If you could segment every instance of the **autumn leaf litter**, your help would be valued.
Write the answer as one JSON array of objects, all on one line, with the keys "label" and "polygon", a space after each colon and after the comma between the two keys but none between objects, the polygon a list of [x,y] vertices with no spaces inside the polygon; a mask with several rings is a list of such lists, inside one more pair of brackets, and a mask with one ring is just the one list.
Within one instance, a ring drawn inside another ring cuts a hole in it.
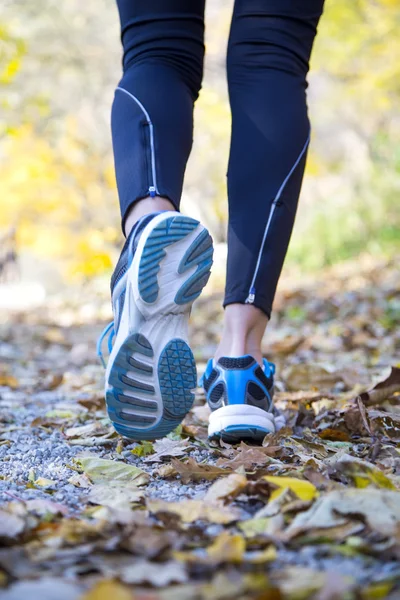
[{"label": "autumn leaf litter", "polygon": [[[267,355],[277,363],[277,404],[286,415],[286,427],[265,439],[262,447],[209,444],[206,434],[207,411],[200,389],[193,410],[174,434],[157,442],[131,443],[115,434],[105,412],[102,397],[102,372],[93,359],[93,343],[105,302],[102,296],[88,297],[93,323],[80,311],[78,297],[49,300],[48,312],[16,313],[2,328],[0,380],[0,456],[1,462],[0,505],[0,597],[11,600],[26,590],[44,597],[57,587],[66,599],[135,598],[152,600],[174,598],[294,598],[396,598],[400,567],[400,419],[399,320],[394,319],[393,300],[399,294],[396,262],[333,270],[324,282],[310,280],[295,288],[282,286],[268,340]],[[214,344],[219,300],[216,296],[195,309],[193,336],[200,363],[207,358],[208,348]]]}]

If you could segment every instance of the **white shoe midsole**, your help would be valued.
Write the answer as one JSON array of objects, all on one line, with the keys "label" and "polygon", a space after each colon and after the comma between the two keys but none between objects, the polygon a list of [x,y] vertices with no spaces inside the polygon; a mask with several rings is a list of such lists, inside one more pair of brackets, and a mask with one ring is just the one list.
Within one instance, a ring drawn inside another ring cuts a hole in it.
[{"label": "white shoe midsole", "polygon": [[254,406],[242,404],[235,404],[222,407],[211,413],[209,419],[208,435],[211,436],[231,426],[243,426],[244,429],[253,427],[257,427],[265,429],[270,432],[275,432],[275,424],[273,414]]}]

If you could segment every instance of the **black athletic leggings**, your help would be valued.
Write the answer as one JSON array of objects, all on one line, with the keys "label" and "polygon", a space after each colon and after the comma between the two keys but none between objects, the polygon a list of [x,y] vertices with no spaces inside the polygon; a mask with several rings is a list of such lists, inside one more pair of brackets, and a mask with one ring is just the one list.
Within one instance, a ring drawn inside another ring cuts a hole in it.
[{"label": "black athletic leggings", "polygon": [[[229,209],[227,278],[224,305],[235,303],[252,303],[269,315],[293,226],[304,170],[310,134],[306,102],[306,79],[311,51],[324,0],[236,0],[228,45],[227,70],[232,119],[232,131],[228,173],[228,189]],[[179,209],[185,167],[192,146],[193,106],[201,87],[204,51],[204,0],[117,0],[121,20],[124,74],[116,90],[112,113],[112,133],[117,181],[123,222],[131,205],[141,198],[158,195],[166,197]]]}]

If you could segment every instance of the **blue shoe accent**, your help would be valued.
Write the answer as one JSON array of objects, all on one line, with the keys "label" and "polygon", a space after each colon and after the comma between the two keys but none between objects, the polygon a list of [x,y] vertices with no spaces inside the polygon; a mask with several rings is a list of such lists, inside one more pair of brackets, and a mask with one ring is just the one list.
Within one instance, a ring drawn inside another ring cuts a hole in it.
[{"label": "blue shoe accent", "polygon": [[[161,353],[158,365],[158,375],[163,404],[163,413],[158,423],[156,414],[159,404],[154,400],[155,392],[153,387],[133,379],[128,373],[136,372],[140,375],[150,374],[148,365],[132,358],[132,352],[140,353],[148,357],[153,356],[153,351],[147,339],[139,334],[134,334],[123,344],[115,362],[108,382],[113,386],[106,394],[108,413],[117,431],[126,437],[138,440],[154,440],[166,435],[178,426],[193,404],[196,384],[196,368],[194,358],[189,346],[183,340],[177,339],[171,340]],[[136,391],[149,397],[147,401],[130,395]],[[130,414],[128,409],[135,409],[135,414]],[[136,428],[139,423],[144,428]],[[129,395],[125,394],[125,390],[129,390]],[[140,416],[136,411],[140,409]]]},{"label": "blue shoe accent", "polygon": [[199,222],[187,217],[181,216],[171,217],[167,219],[154,228],[147,241],[141,257],[139,269],[139,291],[142,299],[148,303],[154,303],[157,299],[159,290],[157,276],[160,269],[160,262],[166,254],[165,248],[187,236],[190,233],[198,226]]},{"label": "blue shoe accent", "polygon": [[268,429],[256,426],[231,425],[213,435],[213,439],[221,439],[225,442],[233,445],[241,442],[242,441],[248,442],[256,444],[261,444],[264,439],[271,431]]},{"label": "blue shoe accent", "polygon": [[193,391],[196,387],[196,367],[194,358],[190,348],[183,340],[175,339],[170,342],[164,349],[160,356],[158,368],[160,387],[163,399],[164,407],[164,411],[173,417],[183,417],[191,409],[194,399],[194,395]]},{"label": "blue shoe accent", "polygon": [[[202,383],[205,390],[207,402],[212,412],[234,405],[246,405],[256,408],[262,416],[262,412],[271,413],[273,409],[272,397],[273,398],[275,366],[264,359],[262,368],[252,356],[248,355],[240,357],[222,357],[215,363],[211,359],[207,364]],[[223,440],[228,443],[236,443],[243,440],[258,442],[264,438],[272,430],[256,425],[249,425],[244,422],[243,424],[232,424],[219,431],[213,431],[212,437]],[[243,418],[245,421],[246,411],[243,411]]]},{"label": "blue shoe accent", "polygon": [[175,303],[181,305],[189,302],[193,302],[200,294],[202,290],[207,283],[210,275],[210,271],[213,261],[213,248],[212,239],[207,230],[203,230],[197,237],[188,249],[182,259],[178,268],[178,273],[183,273],[197,264],[197,268],[193,275],[189,278],[176,294]]}]

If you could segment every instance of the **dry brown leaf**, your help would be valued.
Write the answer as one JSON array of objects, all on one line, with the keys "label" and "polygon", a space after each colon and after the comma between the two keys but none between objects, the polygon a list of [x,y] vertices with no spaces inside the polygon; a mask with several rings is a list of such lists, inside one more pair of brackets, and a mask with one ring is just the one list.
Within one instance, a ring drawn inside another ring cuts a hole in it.
[{"label": "dry brown leaf", "polygon": [[370,406],[382,403],[396,393],[400,393],[400,368],[396,367],[391,367],[389,372],[383,381],[381,381],[369,390],[360,394],[361,401],[367,406]]},{"label": "dry brown leaf", "polygon": [[235,470],[239,468],[243,468],[246,470],[251,470],[257,467],[263,466],[274,461],[272,457],[276,454],[277,447],[255,447],[249,446],[242,442],[236,454],[233,458],[220,458],[216,464],[219,467],[229,468]]},{"label": "dry brown leaf", "polygon": [[336,371],[332,365],[318,364],[307,362],[292,365],[286,368],[283,373],[283,377],[286,382],[287,389],[290,391],[298,391],[316,388],[319,391],[330,391],[338,381],[341,381],[341,372]]},{"label": "dry brown leaf", "polygon": [[208,490],[204,498],[204,502],[211,502],[211,503],[222,500],[223,501],[234,498],[244,490],[247,484],[247,479],[244,475],[233,473],[220,479],[212,484],[212,485]]},{"label": "dry brown leaf", "polygon": [[104,484],[96,484],[91,487],[88,497],[88,500],[93,504],[107,506],[112,508],[123,507],[129,507],[130,504],[140,502],[144,497],[144,491],[136,486],[134,483],[126,482],[108,482]]},{"label": "dry brown leaf", "polygon": [[392,440],[400,441],[400,414],[384,412],[379,410],[369,409],[368,414],[372,431],[375,436],[378,432]]},{"label": "dry brown leaf", "polygon": [[112,432],[115,433],[111,426],[103,426],[99,421],[94,421],[94,422],[84,425],[68,428],[64,431],[64,435],[68,438],[84,438],[88,436],[101,435]]},{"label": "dry brown leaf", "polygon": [[191,457],[185,463],[177,459],[171,458],[171,464],[176,472],[181,476],[182,481],[186,484],[192,481],[200,481],[203,479],[212,480],[229,473],[229,470],[220,468],[212,465],[198,463]]},{"label": "dry brown leaf", "polygon": [[372,530],[389,537],[395,534],[396,529],[400,522],[400,492],[382,489],[367,488],[363,489],[354,489],[336,490],[321,496],[308,511],[298,514],[285,532],[288,538],[294,537],[300,533],[307,532],[314,529],[321,529],[334,527],[346,524],[349,521],[366,522]]},{"label": "dry brown leaf", "polygon": [[178,474],[177,472],[171,463],[166,463],[168,464],[163,464],[158,467],[153,473],[154,476],[158,476],[162,478],[168,479],[168,478],[176,476]]},{"label": "dry brown leaf", "polygon": [[128,539],[124,540],[123,548],[136,555],[150,559],[156,558],[166,550],[176,544],[178,537],[177,532],[165,529],[155,526],[142,526],[138,525],[132,535]]},{"label": "dry brown leaf", "polygon": [[154,447],[155,453],[149,456],[144,459],[145,462],[161,462],[164,458],[180,456],[184,455],[188,450],[190,446],[190,442],[186,439],[182,440],[173,440],[167,437],[159,440],[154,441]]}]

